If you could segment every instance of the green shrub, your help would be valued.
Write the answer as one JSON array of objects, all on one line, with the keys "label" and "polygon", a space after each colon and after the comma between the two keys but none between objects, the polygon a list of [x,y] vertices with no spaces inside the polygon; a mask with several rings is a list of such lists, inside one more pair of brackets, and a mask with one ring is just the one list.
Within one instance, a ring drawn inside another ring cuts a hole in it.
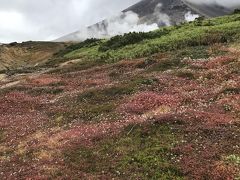
[{"label": "green shrub", "polygon": [[239,166],[240,164],[240,156],[238,155],[232,154],[234,155],[230,155],[225,158],[225,160],[227,160],[229,162]]},{"label": "green shrub", "polygon": [[100,45],[99,50],[99,51],[104,52],[110,50],[115,50],[122,47],[127,46],[125,45],[135,44],[147,39],[151,39],[158,38],[169,33],[170,32],[170,28],[164,28],[156,31],[148,32],[133,32],[127,33],[123,35],[118,35],[111,38],[111,39]]},{"label": "green shrub", "polygon": [[175,59],[175,58],[173,59],[166,59],[162,60],[155,65],[149,68],[149,71],[165,71],[171,69],[173,69],[175,67],[182,67],[184,65],[181,61],[180,59]]},{"label": "green shrub", "polygon": [[100,42],[98,41],[102,41],[99,39],[91,38],[79,43],[73,44],[69,46],[63,50],[61,50],[55,54],[53,55],[56,57],[62,57],[66,54],[75,50],[80,49],[84,47],[90,47],[94,46]]},{"label": "green shrub", "polygon": [[233,13],[234,14],[240,14],[240,9],[235,9]]},{"label": "green shrub", "polygon": [[203,24],[204,19],[205,21],[205,17],[201,16],[201,17],[196,18],[194,22],[193,22],[195,26],[202,26]]}]

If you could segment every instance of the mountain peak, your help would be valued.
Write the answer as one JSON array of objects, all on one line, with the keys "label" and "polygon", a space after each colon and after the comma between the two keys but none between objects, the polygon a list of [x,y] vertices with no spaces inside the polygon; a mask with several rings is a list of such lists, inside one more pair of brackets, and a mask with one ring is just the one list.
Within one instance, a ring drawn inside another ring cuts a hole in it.
[{"label": "mountain peak", "polygon": [[100,22],[82,29],[76,32],[67,35],[60,38],[54,41],[82,41],[88,38],[108,38],[117,35],[135,31],[141,32],[145,32],[157,29],[159,27],[179,24],[186,21],[191,20],[199,16],[214,17],[229,14],[231,10],[220,5],[216,3],[204,4],[198,4],[190,3],[186,0],[141,0],[141,1],[131,6],[115,16],[104,20]]}]

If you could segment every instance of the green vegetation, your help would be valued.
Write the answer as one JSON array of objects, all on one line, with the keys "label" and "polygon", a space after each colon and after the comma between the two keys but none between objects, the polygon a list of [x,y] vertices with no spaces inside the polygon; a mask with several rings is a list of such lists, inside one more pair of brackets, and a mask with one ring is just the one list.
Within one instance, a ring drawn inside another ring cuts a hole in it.
[{"label": "green vegetation", "polygon": [[53,120],[50,124],[60,126],[65,125],[77,119],[77,120],[86,122],[93,121],[103,120],[104,117],[106,121],[107,120],[114,120],[118,117],[118,113],[115,110],[118,104],[118,101],[122,99],[125,96],[134,93],[137,86],[137,81],[130,81],[129,83],[123,84],[116,86],[103,89],[95,89],[87,91],[78,95],[72,102],[68,104],[68,108],[64,111],[59,113],[54,113],[56,114],[49,113],[49,115]]},{"label": "green vegetation", "polygon": [[62,126],[76,120],[86,122],[98,122],[99,120],[104,121],[102,120],[113,121],[118,118],[118,113],[115,111],[118,106],[120,101],[125,97],[134,93],[142,86],[147,86],[156,84],[159,81],[155,78],[145,78],[141,76],[137,76],[123,83],[116,86],[111,87],[107,87],[103,89],[91,89],[80,94],[70,101],[72,102],[68,104],[68,100],[64,99],[63,101],[64,105],[67,101],[68,108],[64,111],[57,113],[49,113],[49,115],[52,119],[51,125]]},{"label": "green vegetation", "polygon": [[165,71],[169,69],[174,69],[172,68],[179,67],[184,66],[184,65],[181,61],[180,59],[164,59],[162,60],[153,66],[149,68],[149,71]]},{"label": "green vegetation", "polygon": [[221,93],[226,94],[240,94],[240,88],[228,88],[224,89]]},{"label": "green vegetation", "polygon": [[138,32],[133,32],[127,33],[123,35],[118,35],[113,37],[109,40],[105,42],[100,45],[99,50],[100,51],[104,52],[110,50],[114,50],[118,49],[127,45],[135,44],[147,39],[153,39],[158,38],[162,36],[167,35],[171,30],[171,28],[162,28],[161,30],[148,32],[146,33],[142,32],[136,33]]},{"label": "green vegetation", "polygon": [[232,154],[234,155],[230,155],[225,158],[225,160],[235,165],[239,165],[240,167],[240,156],[238,155]]},{"label": "green vegetation", "polygon": [[[0,90],[0,95],[2,95],[7,94],[7,93],[16,91],[20,92],[24,92],[33,96],[37,96],[47,94],[51,94],[56,95],[61,93],[65,91],[61,88],[55,88],[55,85],[50,85],[50,87],[46,87],[30,88],[22,86],[15,86],[7,88]],[[56,86],[58,86],[57,83]]]},{"label": "green vegetation", "polygon": [[30,67],[24,66],[26,67],[17,68],[2,70],[1,69],[0,74],[5,74],[9,76],[11,76],[17,74],[26,74],[36,72],[34,71],[38,70],[38,67]]},{"label": "green vegetation", "polygon": [[27,92],[30,94],[36,96],[47,94],[51,94],[56,95],[61,93],[65,91],[64,90],[60,88],[34,88],[36,89],[31,89]]},{"label": "green vegetation", "polygon": [[4,138],[4,130],[0,128],[0,143],[3,142]]},{"label": "green vegetation", "polygon": [[[188,57],[193,59],[206,58],[214,55],[218,55],[225,53],[217,48],[210,52],[208,48],[214,44],[219,44],[231,42],[235,42],[240,40],[240,14],[237,13],[232,15],[210,19],[199,18],[193,22],[187,23],[172,27],[164,27],[152,32],[144,33],[143,32],[137,33],[129,33],[113,37],[109,40],[89,39],[83,42],[71,45],[55,54],[55,56],[44,65],[47,66],[55,66],[67,61],[70,59],[82,59],[78,63],[71,67],[65,68],[55,69],[52,73],[60,72],[65,73],[72,71],[85,70],[93,67],[116,62],[123,59],[132,59],[142,57],[151,57],[153,54],[161,52],[171,52],[171,54],[177,54],[176,59],[180,59],[182,57]],[[139,66],[139,68],[145,68],[155,63],[151,58]],[[172,67],[171,63],[162,68],[159,68],[161,71]]]},{"label": "green vegetation", "polygon": [[[240,14],[235,14],[230,16],[211,19],[198,18],[195,22],[187,23],[174,27],[169,27],[146,33],[131,33],[105,40],[90,39],[84,42],[71,45],[57,54],[49,61],[47,66],[26,75],[19,74],[12,77],[2,75],[0,98],[3,108],[0,108],[2,130],[0,127],[0,149],[1,171],[5,180],[11,173],[13,178],[35,177],[53,179],[164,179],[232,179],[240,171],[238,147],[239,120],[238,95],[240,91],[238,86],[240,37]],[[35,167],[32,172],[28,167]]]},{"label": "green vegetation", "polygon": [[[240,14],[235,14],[230,16],[220,17],[213,19],[198,19],[194,22],[190,23],[185,23],[181,25],[173,27],[162,28],[153,32],[147,33],[132,33],[126,34],[122,36],[118,36],[114,37],[109,40],[105,41],[99,41],[95,46],[87,47],[83,47],[75,50],[64,55],[65,58],[82,58],[89,61],[98,61],[106,63],[111,63],[123,59],[129,59],[141,57],[150,55],[159,52],[173,51],[181,49],[190,48],[195,46],[199,46],[205,49],[209,45],[217,43],[226,43],[231,41],[235,41],[239,40],[240,34],[239,30],[240,28]],[[197,49],[193,56],[198,56]],[[185,52],[191,57],[192,52]],[[207,54],[199,54],[203,57],[207,56]]]},{"label": "green vegetation", "polygon": [[100,40],[99,39],[91,38],[93,39],[88,39],[82,42],[70,45],[66,48],[65,49],[60,51],[53,55],[55,55],[55,57],[61,57],[68,53],[81,48],[86,47],[91,47],[97,45]]},{"label": "green vegetation", "polygon": [[142,126],[138,125],[129,125],[118,137],[102,141],[95,147],[89,148],[83,147],[79,147],[70,151],[66,151],[65,158],[71,169],[75,169],[77,171],[99,175],[107,173],[111,176],[116,178],[139,179],[160,179],[164,180],[171,179],[185,179],[176,166],[173,166],[170,159],[175,157],[171,154],[171,150],[177,142],[177,138],[172,133],[170,127],[156,123],[155,124]]},{"label": "green vegetation", "polygon": [[240,9],[235,9],[233,14],[240,14]]},{"label": "green vegetation", "polygon": [[95,90],[89,91],[78,96],[78,101],[83,102],[92,102],[96,103],[101,102],[108,102],[108,101],[116,99],[116,97],[119,97],[123,95],[129,95],[133,93],[134,91],[134,85],[128,84],[124,85],[122,85],[105,89],[101,90]]},{"label": "green vegetation", "polygon": [[23,92],[29,90],[29,88],[22,86],[13,86],[15,87],[10,87],[2,89],[0,89],[0,95],[4,95],[11,92],[16,91]]},{"label": "green vegetation", "polygon": [[88,39],[84,41],[79,43],[75,43],[68,46],[65,49],[61,50],[53,55],[53,58],[49,59],[43,66],[43,67],[54,66],[59,64],[62,63],[66,62],[69,59],[65,57],[65,55],[79,49],[84,48],[89,48],[93,47],[97,45],[101,42],[101,40],[93,38],[92,39]]},{"label": "green vegetation", "polygon": [[143,78],[145,79],[140,79],[139,82],[139,84],[146,85],[153,85],[158,83],[158,79],[156,78]]}]

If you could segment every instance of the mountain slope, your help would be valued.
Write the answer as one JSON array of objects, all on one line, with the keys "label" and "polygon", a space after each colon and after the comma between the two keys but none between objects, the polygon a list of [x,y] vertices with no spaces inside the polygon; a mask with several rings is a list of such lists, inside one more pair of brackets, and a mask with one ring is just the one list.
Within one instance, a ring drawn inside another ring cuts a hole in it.
[{"label": "mountain slope", "polygon": [[[190,11],[193,13],[197,13],[195,11],[184,4],[183,1],[179,0],[143,0],[138,3],[130,7],[123,11],[123,12],[132,11],[139,15],[141,17],[139,18],[144,18],[145,21],[149,23],[155,23],[158,21],[157,20],[148,22],[150,17],[151,20],[151,16],[154,16],[154,14],[156,11],[156,7],[160,4],[161,4],[161,8],[157,9],[157,11],[159,11],[164,14],[166,14],[170,17],[170,21],[172,25],[177,24],[184,21],[185,19],[185,14]],[[161,26],[161,24],[158,25]]]},{"label": "mountain slope", "polygon": [[[239,139],[240,135],[240,80],[239,76],[240,62],[240,14],[233,15],[211,19],[200,19],[173,27],[161,28],[155,31],[146,33],[130,33],[123,36],[116,36],[108,40],[91,39],[65,47],[57,53],[43,65],[37,66],[30,73],[0,74],[0,179],[164,179],[175,179],[179,180],[188,179],[239,179],[240,171],[239,161],[240,157]],[[33,49],[39,45],[33,43]]]},{"label": "mountain slope", "polygon": [[[188,6],[193,9],[200,14],[204,15],[202,16],[211,17],[215,17],[222,16],[227,14],[231,14],[233,11],[234,10],[226,7],[224,7],[216,3],[208,4],[210,3],[204,4],[205,3],[199,4],[195,4],[188,1],[184,0],[184,3]],[[236,8],[238,8],[237,6]]]},{"label": "mountain slope", "polygon": [[[190,16],[190,18],[198,17],[196,15],[204,16],[209,17],[215,17],[230,14],[233,10],[219,5],[216,3],[209,3],[195,4],[190,2],[186,0],[143,0],[138,3],[130,7],[123,11],[123,13],[118,16],[111,18],[105,20],[89,27],[83,28],[79,31],[70,34],[60,38],[55,41],[82,41],[88,38],[108,38],[115,35],[125,33],[131,31],[148,31],[161,26],[172,25],[181,23],[186,21],[186,15]],[[126,16],[130,16],[126,12],[133,12],[137,16],[137,20],[133,23],[129,23],[127,28],[122,31],[117,30],[125,26],[127,20]],[[152,27],[154,23],[156,26]],[[140,28],[136,28],[137,25]],[[119,24],[116,26],[114,25]]]},{"label": "mountain slope", "polygon": [[[124,32],[128,32],[128,29],[130,30],[132,26],[136,26],[140,24],[148,24],[146,25],[156,24],[159,26],[163,26],[171,24],[173,25],[185,21],[185,17],[186,13],[190,12],[195,13],[195,11],[186,5],[180,0],[143,0],[138,3],[130,7],[123,11],[124,13],[131,12],[135,12],[139,19],[133,24],[130,24],[127,30]],[[57,41],[77,41],[92,37],[101,38],[105,38],[113,35],[109,31],[111,28],[111,24],[119,23],[119,26],[115,28],[121,28],[124,24],[124,22],[121,22],[121,19],[124,19],[124,14],[118,16],[118,18],[108,19],[94,25],[88,27],[77,32],[67,35],[56,40]],[[140,30],[144,32],[144,29]],[[115,34],[116,35],[119,33]]]}]

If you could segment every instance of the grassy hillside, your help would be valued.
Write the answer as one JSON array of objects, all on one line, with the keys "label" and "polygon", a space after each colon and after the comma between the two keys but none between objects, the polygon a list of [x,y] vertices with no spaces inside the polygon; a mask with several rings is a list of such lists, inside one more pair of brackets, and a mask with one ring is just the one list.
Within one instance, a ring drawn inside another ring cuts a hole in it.
[{"label": "grassy hillside", "polygon": [[236,13],[234,15],[205,20],[201,18],[191,23],[186,23],[178,26],[172,27],[163,28],[152,32],[146,33],[132,33],[126,34],[122,36],[118,36],[114,37],[109,40],[103,40],[96,43],[95,41],[91,44],[83,42],[79,44],[80,48],[73,48],[73,51],[68,52],[60,54],[66,59],[73,59],[80,58],[86,61],[92,61],[97,64],[102,63],[109,63],[116,62],[122,59],[131,59],[148,56],[155,53],[160,52],[172,51],[188,47],[205,46],[210,45],[216,43],[225,43],[237,41],[239,40],[240,32],[239,33],[240,23],[240,14]]},{"label": "grassy hillside", "polygon": [[164,180],[173,179],[211,179],[215,180],[240,178],[240,166],[239,162],[240,154],[239,141],[240,133],[240,77],[240,14],[205,20],[201,18],[196,21],[147,33],[132,33],[114,37],[108,40],[90,39],[80,43],[70,44],[58,51],[53,51],[51,57],[42,64],[24,72],[17,69],[12,74],[1,72],[0,81],[0,179],[132,179],[160,179]]}]

